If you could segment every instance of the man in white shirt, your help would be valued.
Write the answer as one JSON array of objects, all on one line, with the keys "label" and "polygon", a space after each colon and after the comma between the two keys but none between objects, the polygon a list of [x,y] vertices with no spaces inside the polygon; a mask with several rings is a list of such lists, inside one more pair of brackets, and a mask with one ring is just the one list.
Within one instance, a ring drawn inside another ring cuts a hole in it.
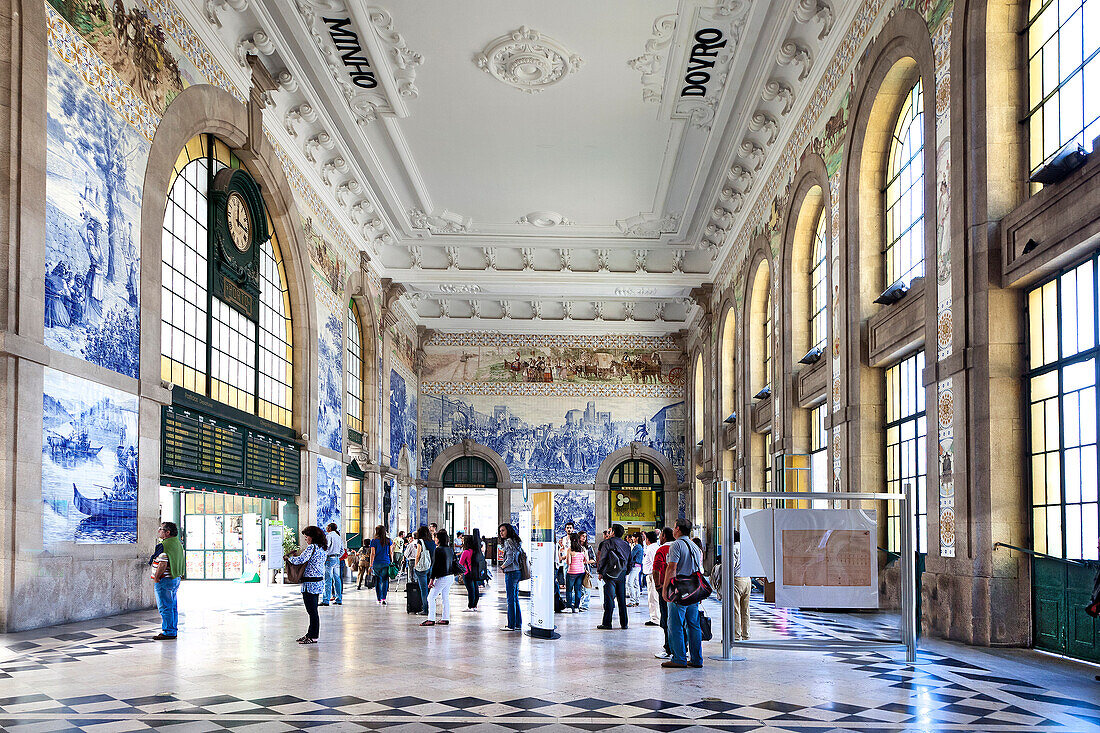
[{"label": "man in white shirt", "polygon": [[659,547],[657,531],[650,530],[644,533],[645,545],[642,571],[647,579],[647,596],[650,619],[644,625],[649,626],[660,626],[659,603],[660,583],[661,579],[655,578],[653,569],[655,556]]},{"label": "man in white shirt", "polygon": [[741,552],[739,531],[735,530],[734,534],[733,555],[733,596],[735,640],[749,640],[749,605],[751,590],[751,578],[741,576]]},{"label": "man in white shirt", "polygon": [[328,547],[326,551],[324,591],[321,606],[328,606],[331,598],[333,605],[342,605],[342,576],[340,566],[341,558],[345,551],[345,543],[335,523],[329,523],[326,528],[326,536],[328,543]]}]

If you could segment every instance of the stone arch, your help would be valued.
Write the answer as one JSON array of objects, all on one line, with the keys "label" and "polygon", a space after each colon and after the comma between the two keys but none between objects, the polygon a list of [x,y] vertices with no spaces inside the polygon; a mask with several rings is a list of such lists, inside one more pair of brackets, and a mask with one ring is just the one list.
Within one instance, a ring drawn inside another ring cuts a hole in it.
[{"label": "stone arch", "polygon": [[429,486],[441,488],[443,472],[447,466],[457,458],[464,456],[476,456],[486,460],[496,473],[498,489],[505,488],[511,489],[513,485],[509,469],[500,455],[490,448],[467,439],[460,443],[452,446],[443,451],[438,455],[429,468],[427,481]]},{"label": "stone arch", "polygon": [[[764,374],[763,361],[764,315],[768,296],[772,290],[771,277],[772,270],[771,251],[764,237],[758,237],[750,250],[747,267],[743,270],[744,288],[742,339],[741,389],[738,433],[743,442],[742,464],[745,468],[745,490],[764,490],[762,468],[765,450],[765,440],[763,434],[754,429],[754,417],[757,412],[754,397],[764,385],[772,381]],[[773,395],[777,385],[773,384]]]},{"label": "stone arch", "polygon": [[[828,371],[829,358],[828,347],[831,338],[830,303],[832,234],[829,219],[832,209],[830,186],[824,160],[818,154],[810,154],[805,157],[792,183],[792,192],[784,217],[780,258],[780,297],[784,299],[780,323],[776,328],[777,343],[785,345],[776,351],[776,372],[782,376],[814,368]],[[814,344],[814,336],[811,332],[810,317],[813,308],[810,278],[813,265],[812,252],[816,228],[821,217],[825,217],[825,261],[826,337],[825,352],[815,365],[799,367],[798,362]],[[796,379],[783,381],[784,386],[793,388],[794,394],[782,401],[782,409],[789,418],[783,420],[783,443],[793,453],[808,453],[810,445],[810,411],[799,406],[801,393]],[[827,394],[829,381],[826,377],[822,393]]]},{"label": "stone arch", "polygon": [[664,521],[668,523],[676,519],[678,507],[678,496],[681,489],[681,483],[674,468],[662,453],[641,443],[633,442],[609,454],[601,463],[594,478],[595,498],[597,521],[597,530],[610,524],[609,511],[609,479],[614,469],[624,461],[634,459],[645,459],[657,467],[660,471],[664,487]]},{"label": "stone arch", "polygon": [[716,463],[722,479],[732,480],[735,472],[735,438],[736,420],[732,423],[724,422],[732,415],[736,415],[739,411],[737,400],[738,393],[737,322],[735,302],[731,292],[721,300],[719,322],[718,354],[716,359],[719,394],[719,409],[717,419],[717,449]]},{"label": "stone arch", "polygon": [[307,247],[301,236],[300,218],[289,183],[274,149],[265,137],[255,141],[248,140],[248,108],[226,91],[214,86],[204,84],[190,87],[175,98],[165,111],[151,143],[144,180],[141,213],[141,276],[143,287],[159,295],[141,299],[141,378],[159,384],[161,344],[161,286],[162,228],[169,187],[176,158],[189,140],[201,133],[213,133],[231,147],[260,185],[281,246],[291,305],[293,344],[293,379],[292,426],[299,434],[312,436],[317,416],[317,374],[316,353],[317,325],[313,307],[314,295]]},{"label": "stone arch", "polygon": [[[933,51],[926,21],[914,10],[904,9],[893,14],[866,53],[853,90],[842,163],[841,198],[840,284],[841,310],[849,315],[841,325],[845,344],[842,353],[842,401],[849,405],[847,464],[853,468],[845,473],[850,489],[868,491],[884,485],[883,380],[877,373],[869,376],[864,332],[868,320],[883,308],[872,302],[889,283],[883,283],[881,250],[884,233],[881,191],[886,172],[890,138],[905,94],[919,78],[924,94],[924,246],[925,266],[933,271],[936,257],[935,192],[936,152],[934,148],[936,83]],[[935,332],[935,289],[924,300],[924,334]],[[930,281],[926,276],[923,286],[915,284],[908,298],[918,297]]]}]

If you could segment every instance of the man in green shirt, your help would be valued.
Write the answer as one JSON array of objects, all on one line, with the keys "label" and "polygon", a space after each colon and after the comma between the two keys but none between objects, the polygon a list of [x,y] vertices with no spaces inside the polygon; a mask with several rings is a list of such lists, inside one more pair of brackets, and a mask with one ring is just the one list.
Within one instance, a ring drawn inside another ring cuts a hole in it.
[{"label": "man in green shirt", "polygon": [[178,526],[172,522],[162,522],[157,532],[159,543],[153,562],[153,569],[150,576],[154,583],[154,588],[157,604],[162,620],[162,632],[153,638],[156,640],[175,640],[177,635],[178,614],[177,609],[177,593],[185,569],[185,556],[184,549],[178,535]]}]

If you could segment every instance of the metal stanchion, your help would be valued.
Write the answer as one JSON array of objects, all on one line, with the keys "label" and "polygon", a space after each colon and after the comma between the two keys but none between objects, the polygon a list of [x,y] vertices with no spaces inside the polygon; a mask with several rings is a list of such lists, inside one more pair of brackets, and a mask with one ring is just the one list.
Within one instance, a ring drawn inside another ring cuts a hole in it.
[{"label": "metal stanchion", "polygon": [[723,481],[718,484],[723,510],[722,525],[719,529],[723,536],[721,565],[722,569],[722,639],[723,651],[721,656],[711,656],[710,659],[717,661],[745,661],[746,657],[732,655],[732,638],[734,627],[734,612],[733,589],[734,585],[732,553],[734,538],[733,526],[736,502],[729,490],[730,481]]},{"label": "metal stanchion", "polygon": [[916,662],[916,641],[917,637],[916,598],[917,592],[915,570],[916,548],[916,521],[914,509],[914,499],[911,485],[906,484],[903,489],[904,497],[901,501],[900,513],[904,524],[901,540],[902,561],[901,565],[902,607],[901,636],[906,648],[906,662],[911,663]]}]

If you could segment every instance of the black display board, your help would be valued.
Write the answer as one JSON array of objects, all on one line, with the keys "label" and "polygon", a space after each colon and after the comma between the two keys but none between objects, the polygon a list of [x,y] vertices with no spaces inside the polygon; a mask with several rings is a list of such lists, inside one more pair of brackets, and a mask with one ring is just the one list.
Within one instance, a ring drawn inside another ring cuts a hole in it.
[{"label": "black display board", "polygon": [[[219,490],[280,498],[296,496],[300,493],[300,449],[297,443],[283,435],[274,435],[257,425],[258,418],[242,413],[243,420],[233,420],[228,414],[232,409],[217,404],[199,395],[183,391],[177,387],[173,391],[173,404],[162,408],[162,478],[168,482],[195,483],[197,488]],[[279,426],[272,426],[284,434],[293,432]]]}]

